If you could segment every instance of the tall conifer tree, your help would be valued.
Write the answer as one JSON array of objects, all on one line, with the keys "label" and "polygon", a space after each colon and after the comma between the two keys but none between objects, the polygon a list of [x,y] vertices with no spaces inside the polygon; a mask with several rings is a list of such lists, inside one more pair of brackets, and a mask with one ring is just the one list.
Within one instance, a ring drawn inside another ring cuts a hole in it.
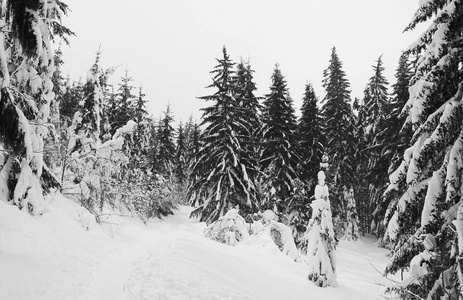
[{"label": "tall conifer tree", "polygon": [[[372,67],[373,71],[373,75],[369,80],[366,86],[364,93],[363,107],[360,108],[359,120],[361,118],[361,127],[363,137],[357,137],[363,141],[362,153],[357,161],[358,169],[363,169],[359,176],[364,177],[364,183],[368,189],[368,193],[367,198],[361,193],[359,211],[361,212],[362,228],[366,230],[373,229],[371,215],[378,204],[385,189],[387,181],[389,164],[391,159],[384,150],[387,146],[386,134],[391,129],[387,127],[391,108],[388,92],[388,82],[383,74],[384,69],[381,55]],[[362,188],[359,185],[359,191],[360,193]]]},{"label": "tall conifer tree", "polygon": [[[419,56],[415,73],[411,83],[409,101],[405,104],[404,111],[407,115],[406,123],[412,126],[414,133],[410,142],[412,146],[406,149],[400,165],[390,176],[390,184],[386,192],[399,194],[391,202],[386,213],[386,218],[389,222],[387,232],[388,236],[394,243],[393,257],[387,272],[392,273],[405,269],[410,269],[409,277],[401,284],[400,292],[403,296],[411,294],[421,298],[436,299],[461,299],[463,295],[462,249],[463,229],[462,203],[463,163],[463,76],[462,67],[463,47],[461,38],[463,34],[463,7],[460,1],[445,1],[431,0],[422,2],[407,30],[413,29],[420,23],[429,20],[430,24],[417,42],[410,47],[410,53]],[[421,269],[425,265],[425,272],[414,272]]]},{"label": "tall conifer tree", "polygon": [[[383,125],[384,129],[380,133],[377,139],[381,141],[381,152],[380,154],[384,161],[388,161],[388,175],[400,165],[404,151],[409,147],[410,140],[412,136],[411,128],[411,124],[408,123],[403,126],[406,119],[406,113],[401,114],[402,109],[409,98],[409,86],[412,75],[411,66],[409,60],[409,54],[405,51],[400,57],[397,69],[395,74],[396,82],[392,86],[393,90],[390,104],[389,113],[385,120]],[[385,225],[382,221],[387,207],[391,199],[392,194],[388,193],[388,197],[383,197],[384,190],[380,193],[381,199],[376,205],[375,209],[372,215],[373,218],[371,226],[372,231],[379,237],[383,237],[385,230]],[[387,179],[386,175],[383,179]]]},{"label": "tall conifer tree", "polygon": [[299,153],[301,160],[301,168],[299,176],[302,180],[308,184],[308,194],[313,194],[313,190],[317,181],[316,177],[320,164],[323,152],[322,121],[318,106],[318,99],[311,83],[306,83],[305,90],[302,101],[301,114],[298,126]]},{"label": "tall conifer tree", "polygon": [[342,63],[337,55],[336,48],[333,46],[328,68],[323,71],[323,86],[326,91],[321,112],[323,120],[323,133],[326,139],[326,151],[330,161],[330,168],[328,171],[328,178],[332,179],[333,189],[333,195],[331,203],[334,217],[338,216],[343,212],[345,205],[342,194],[342,190],[345,185],[348,189],[353,183],[355,166],[354,161],[355,146],[354,143],[354,122],[352,108],[350,102],[351,101],[350,92],[348,89],[350,85],[342,68]]},{"label": "tall conifer tree", "polygon": [[261,162],[263,172],[268,175],[268,180],[270,184],[272,193],[264,198],[269,199],[263,203],[263,208],[273,209],[275,205],[279,212],[284,212],[288,208],[286,205],[289,198],[294,190],[294,180],[297,178],[296,169],[298,161],[295,137],[297,126],[297,120],[295,115],[292,98],[289,95],[285,79],[280,70],[279,66],[276,64],[271,78],[272,84],[270,87],[270,93],[266,95],[263,104],[262,116],[263,130],[263,146]]},{"label": "tall conifer tree", "polygon": [[190,185],[189,193],[192,204],[199,206],[191,215],[201,215],[201,220],[209,223],[214,221],[225,213],[229,209],[236,206],[245,209],[256,205],[255,200],[255,190],[254,185],[247,173],[246,162],[243,158],[243,147],[240,143],[237,134],[245,132],[247,128],[242,116],[242,112],[236,100],[235,73],[232,68],[234,64],[230,59],[225,47],[223,47],[223,58],[217,59],[218,64],[211,73],[214,74],[213,82],[209,87],[218,89],[213,95],[201,97],[201,99],[212,102],[211,106],[203,108],[202,124],[205,128],[202,137],[203,146],[200,150],[194,168],[194,173],[199,177]]}]

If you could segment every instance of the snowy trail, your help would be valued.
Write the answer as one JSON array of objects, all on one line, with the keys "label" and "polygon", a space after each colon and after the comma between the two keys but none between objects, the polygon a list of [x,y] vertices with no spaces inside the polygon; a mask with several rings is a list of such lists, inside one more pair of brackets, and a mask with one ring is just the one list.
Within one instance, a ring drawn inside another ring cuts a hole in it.
[{"label": "snowy trail", "polygon": [[113,256],[109,257],[105,262],[103,266],[96,276],[95,285],[95,293],[92,298],[99,299],[126,299],[126,287],[129,276],[132,270],[136,269],[137,264],[145,264],[139,260],[148,254],[146,253],[156,253],[163,248],[165,244],[168,240],[170,235],[185,218],[184,214],[178,213],[177,215],[170,218],[169,222],[156,222],[153,229],[142,233],[134,244]]},{"label": "snowy trail", "polygon": [[98,275],[96,299],[244,299],[304,299],[316,295],[317,299],[357,299],[361,297],[368,299],[381,299],[383,289],[378,287],[377,283],[386,283],[371,265],[382,269],[387,261],[384,250],[367,241],[352,242],[342,241],[338,251],[338,288],[318,288],[306,279],[306,266],[302,263],[296,263],[273,247],[242,245],[232,247],[212,241],[202,236],[205,225],[188,219],[189,208],[183,207],[176,215],[156,224],[149,231],[142,241],[123,252],[110,258]]},{"label": "snowy trail", "polygon": [[384,288],[377,284],[389,284],[371,265],[382,271],[387,263],[386,250],[377,247],[372,239],[363,239],[357,242],[341,241],[337,251],[338,268],[337,273],[339,287],[319,288],[307,280],[307,266],[303,263],[297,263],[283,253],[271,242],[267,244],[239,244],[233,247],[218,243],[202,236],[206,225],[188,218],[191,208],[182,206],[174,216],[151,222],[146,226],[132,219],[122,219],[120,224],[99,226],[87,232],[79,223],[77,214],[82,208],[61,196],[57,196],[48,212],[39,218],[34,218],[10,205],[0,202],[0,300],[44,299],[49,300],[75,299],[84,300],[156,299],[167,300],[214,300],[229,299],[248,300],[315,299],[320,300],[353,299],[382,299]]}]

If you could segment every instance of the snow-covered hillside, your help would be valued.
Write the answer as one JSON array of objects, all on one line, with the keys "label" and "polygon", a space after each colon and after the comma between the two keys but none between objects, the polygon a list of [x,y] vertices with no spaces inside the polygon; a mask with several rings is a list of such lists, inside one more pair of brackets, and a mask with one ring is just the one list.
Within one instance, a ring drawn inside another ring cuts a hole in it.
[{"label": "snow-covered hillside", "polygon": [[206,225],[188,218],[191,208],[181,206],[174,216],[144,225],[134,220],[115,219],[115,224],[105,224],[86,231],[80,223],[82,208],[61,196],[55,196],[47,212],[39,217],[33,217],[4,202],[0,202],[0,299],[209,299],[376,299],[383,299],[384,284],[390,284],[374,269],[383,270],[387,262],[386,251],[377,247],[372,238],[362,238],[356,242],[341,241],[337,251],[338,267],[337,271],[338,287],[319,288],[307,279],[307,266],[303,263],[297,263],[282,253],[271,243],[238,244],[234,247],[218,243],[202,236]]}]

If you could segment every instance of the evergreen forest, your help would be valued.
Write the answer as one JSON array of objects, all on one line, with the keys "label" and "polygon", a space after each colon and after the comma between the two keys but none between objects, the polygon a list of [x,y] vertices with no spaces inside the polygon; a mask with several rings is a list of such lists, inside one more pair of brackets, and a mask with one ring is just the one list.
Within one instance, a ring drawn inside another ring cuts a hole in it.
[{"label": "evergreen forest", "polygon": [[[398,56],[393,83],[386,80],[382,56],[371,62],[371,75],[360,98],[352,98],[348,74],[343,69],[342,55],[334,45],[327,55],[326,68],[317,80],[322,82],[325,93],[317,96],[311,82],[306,83],[303,95],[290,94],[284,68],[276,63],[269,77],[269,92],[261,95],[256,86],[252,61],[234,60],[241,53],[228,53],[226,46],[218,45],[214,68],[210,72],[210,84],[198,98],[206,101],[200,120],[177,121],[169,105],[155,116],[147,112],[148,99],[127,70],[117,84],[109,84],[115,68],[101,65],[101,52],[96,53],[93,65],[86,66],[87,78],[76,80],[65,76],[61,69],[66,58],[60,49],[75,32],[61,23],[70,9],[62,0],[6,1],[1,6],[0,57],[0,199],[33,216],[44,214],[45,196],[55,190],[78,202],[101,223],[108,209],[135,216],[145,222],[173,214],[178,205],[194,206],[191,216],[210,225],[235,208],[246,221],[267,210],[273,211],[280,222],[291,228],[295,244],[301,252],[308,251],[304,233],[308,230],[318,173],[323,167],[329,192],[335,240],[339,242],[347,233],[354,239],[359,235],[374,235],[391,254],[390,263],[383,274],[401,274],[418,261],[427,271],[410,282],[389,290],[404,299],[463,299],[463,4],[458,0],[423,0],[406,30],[413,30],[419,23],[430,22],[420,39]],[[302,107],[295,107],[294,98],[302,99]]]}]

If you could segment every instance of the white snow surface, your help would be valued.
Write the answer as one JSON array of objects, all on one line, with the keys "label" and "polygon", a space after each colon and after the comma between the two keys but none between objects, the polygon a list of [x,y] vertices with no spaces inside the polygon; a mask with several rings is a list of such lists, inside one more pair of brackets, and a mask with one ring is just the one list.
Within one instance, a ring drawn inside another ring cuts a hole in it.
[{"label": "white snow surface", "polygon": [[337,273],[338,287],[319,288],[307,279],[308,267],[304,262],[297,262],[281,252],[273,243],[241,243],[233,247],[213,241],[203,236],[206,224],[189,218],[191,207],[180,207],[174,216],[150,222],[146,225],[131,218],[114,217],[111,223],[84,228],[82,221],[82,207],[58,194],[47,199],[48,209],[43,215],[34,217],[10,204],[0,200],[0,299],[169,299],[279,299],[383,299],[382,294],[388,282],[375,268],[382,271],[388,262],[387,251],[377,246],[373,237],[361,238],[356,242],[342,240],[337,249]]}]

